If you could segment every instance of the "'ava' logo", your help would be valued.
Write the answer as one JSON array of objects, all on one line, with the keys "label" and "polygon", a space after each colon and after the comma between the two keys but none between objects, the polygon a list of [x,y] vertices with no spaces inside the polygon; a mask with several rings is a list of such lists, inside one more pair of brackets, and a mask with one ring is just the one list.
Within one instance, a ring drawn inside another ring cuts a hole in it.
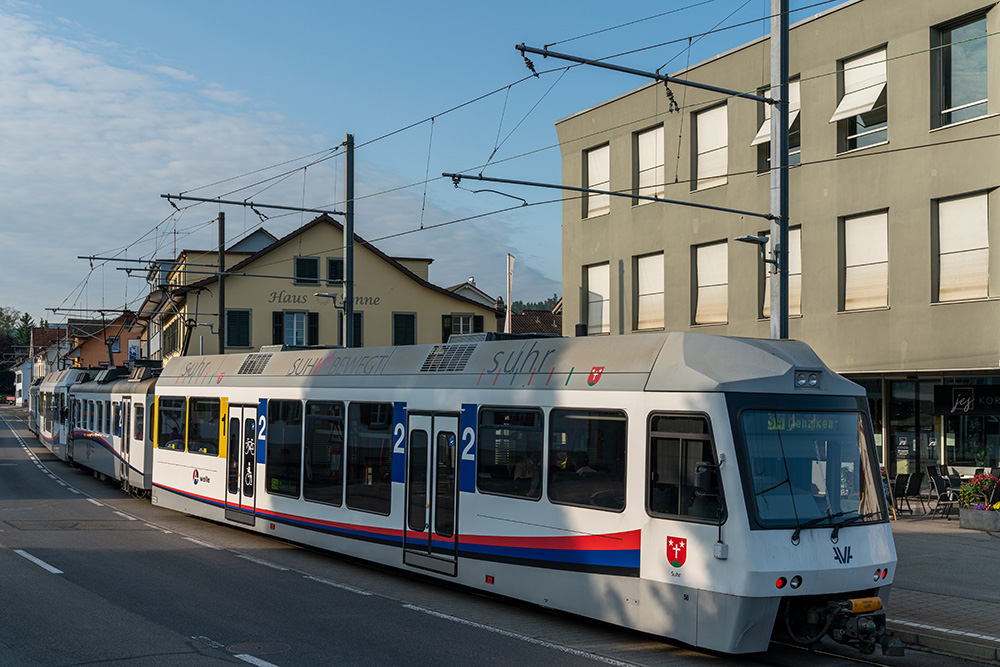
[{"label": "'ava' logo", "polygon": [[667,541],[667,560],[674,568],[680,568],[686,562],[687,550],[687,543],[686,538],[668,536]]},{"label": "'ava' logo", "polygon": [[601,378],[605,367],[593,367],[588,378],[588,385],[593,386],[597,384]]},{"label": "'ava' logo", "polygon": [[193,482],[196,486],[197,485],[199,480],[198,477],[198,471],[196,468],[193,472]]}]

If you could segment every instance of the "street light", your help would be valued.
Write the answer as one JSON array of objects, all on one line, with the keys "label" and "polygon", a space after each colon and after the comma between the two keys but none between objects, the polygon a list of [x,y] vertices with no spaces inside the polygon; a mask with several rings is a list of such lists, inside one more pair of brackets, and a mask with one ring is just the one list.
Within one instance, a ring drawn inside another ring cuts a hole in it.
[{"label": "street light", "polygon": [[[336,310],[341,311],[345,311],[344,305],[337,305],[338,293],[326,293],[316,292],[313,296],[324,298],[329,298],[333,299],[333,304]],[[341,340],[345,341],[347,340],[346,336],[347,318],[343,317],[344,325],[344,329],[341,333]]]}]

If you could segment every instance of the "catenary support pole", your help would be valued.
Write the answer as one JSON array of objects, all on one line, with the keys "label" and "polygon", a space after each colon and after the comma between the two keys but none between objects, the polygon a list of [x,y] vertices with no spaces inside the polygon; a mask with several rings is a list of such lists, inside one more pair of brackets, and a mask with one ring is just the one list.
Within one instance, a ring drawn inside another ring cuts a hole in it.
[{"label": "catenary support pole", "polygon": [[788,325],[788,272],[789,268],[788,255],[789,184],[788,171],[788,124],[789,114],[788,91],[789,61],[789,0],[771,0],[771,68],[772,96],[781,101],[773,107],[771,118],[771,156],[770,189],[771,212],[770,238],[775,261],[770,278],[770,338],[775,339],[785,339],[789,338]]},{"label": "catenary support pole", "polygon": [[345,209],[344,244],[344,346],[350,348],[355,346],[354,335],[354,314],[353,310],[354,300],[354,135],[349,133],[345,135]]},{"label": "catenary support pole", "polygon": [[226,313],[225,309],[226,305],[225,294],[225,213],[220,211],[218,217],[218,233],[219,237],[218,258],[218,301],[219,307],[218,346],[219,354],[225,354],[225,335]]}]

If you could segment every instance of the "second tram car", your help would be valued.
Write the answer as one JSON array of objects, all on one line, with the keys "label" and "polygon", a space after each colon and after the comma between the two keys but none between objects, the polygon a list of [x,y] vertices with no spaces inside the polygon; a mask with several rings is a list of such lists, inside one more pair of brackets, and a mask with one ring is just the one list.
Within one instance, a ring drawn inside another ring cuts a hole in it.
[{"label": "second tram car", "polygon": [[884,635],[884,603],[893,579],[896,558],[863,389],[833,373],[803,343],[675,333],[626,337],[516,340],[386,348],[282,350],[171,359],[157,382],[151,500],[158,505],[276,536],[724,652],[762,652],[776,633],[805,644],[827,635],[870,652],[880,643],[884,652],[899,653],[898,643]]}]

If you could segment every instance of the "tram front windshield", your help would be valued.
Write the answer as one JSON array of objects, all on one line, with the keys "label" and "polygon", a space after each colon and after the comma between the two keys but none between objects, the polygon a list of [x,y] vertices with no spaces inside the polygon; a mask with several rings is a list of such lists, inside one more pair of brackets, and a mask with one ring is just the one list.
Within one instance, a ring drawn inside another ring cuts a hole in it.
[{"label": "tram front windshield", "polygon": [[758,524],[764,527],[819,527],[864,521],[879,521],[884,519],[883,505],[879,498],[871,447],[862,413],[774,410],[745,410],[739,418],[746,444],[754,507]]}]

